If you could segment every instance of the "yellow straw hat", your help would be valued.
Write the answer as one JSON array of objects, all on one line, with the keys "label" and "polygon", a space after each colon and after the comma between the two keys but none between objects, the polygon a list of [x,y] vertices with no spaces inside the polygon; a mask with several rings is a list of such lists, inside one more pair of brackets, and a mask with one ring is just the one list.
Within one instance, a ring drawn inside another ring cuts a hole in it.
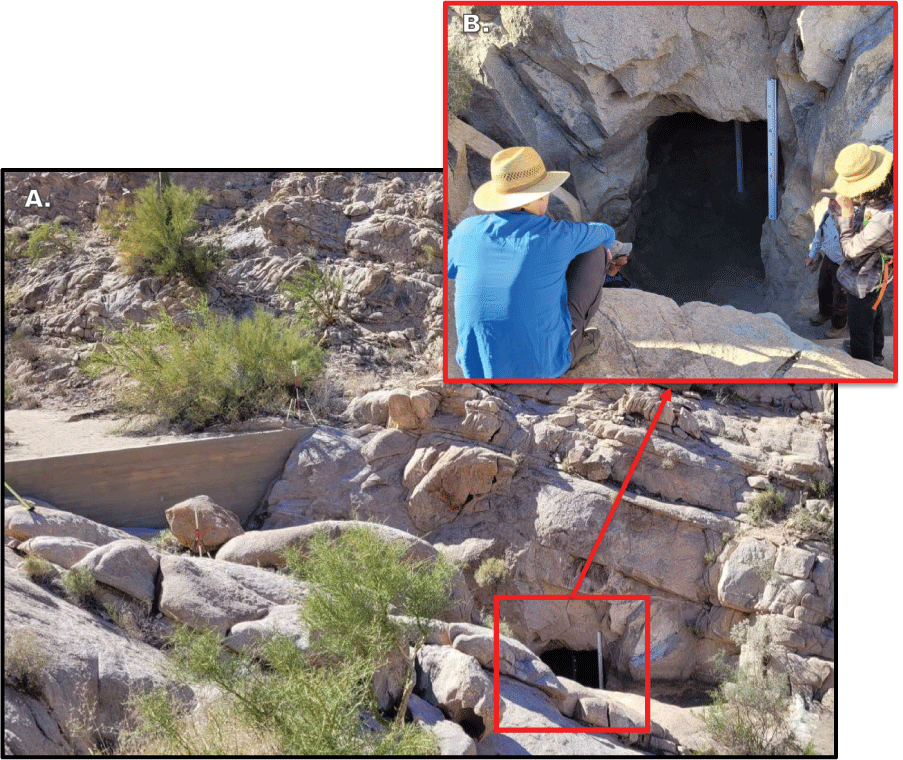
[{"label": "yellow straw hat", "polygon": [[880,145],[867,146],[863,143],[854,143],[844,148],[839,154],[835,162],[835,169],[838,175],[832,189],[842,195],[853,198],[876,189],[883,183],[891,169],[894,155]]},{"label": "yellow straw hat", "polygon": [[542,197],[561,186],[570,176],[570,172],[560,171],[546,171],[543,161],[532,147],[512,147],[496,153],[491,160],[491,180],[477,188],[474,197],[474,204],[481,210],[490,212],[516,209]]}]

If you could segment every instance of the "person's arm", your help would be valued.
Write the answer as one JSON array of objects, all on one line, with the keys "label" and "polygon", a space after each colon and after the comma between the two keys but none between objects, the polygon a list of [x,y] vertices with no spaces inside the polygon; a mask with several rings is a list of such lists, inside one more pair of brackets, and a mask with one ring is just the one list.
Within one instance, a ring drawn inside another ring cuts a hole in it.
[{"label": "person's arm", "polygon": [[893,245],[893,230],[892,215],[883,213],[879,211],[872,218],[857,234],[855,230],[854,217],[845,214],[837,219],[837,225],[841,247],[845,259],[853,260],[867,256]]},{"label": "person's arm", "polygon": [[814,267],[816,263],[820,260],[824,241],[823,230],[823,226],[819,226],[811,243],[807,258],[805,263],[807,267]]},{"label": "person's arm", "polygon": [[448,245],[448,279],[456,279],[458,268],[456,263],[454,254],[456,246],[453,243],[451,238]]}]

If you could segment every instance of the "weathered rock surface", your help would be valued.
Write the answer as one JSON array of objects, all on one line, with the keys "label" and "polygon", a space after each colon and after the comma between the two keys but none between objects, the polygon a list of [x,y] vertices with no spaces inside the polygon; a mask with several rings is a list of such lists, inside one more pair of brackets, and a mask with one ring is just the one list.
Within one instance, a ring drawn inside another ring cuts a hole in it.
[{"label": "weathered rock surface", "polygon": [[493,705],[493,686],[491,677],[483,671],[476,659],[453,648],[426,645],[418,652],[418,688],[430,704],[441,707],[446,715],[455,722],[470,721],[476,718],[483,723],[478,728],[475,724],[472,730],[483,736],[492,730],[494,710]]},{"label": "weathered rock surface", "polygon": [[205,549],[214,550],[236,536],[240,535],[244,532],[236,515],[228,510],[218,505],[205,495],[200,495],[171,506],[165,512],[167,521],[174,536],[185,547],[194,548],[196,544],[196,537],[198,533]]},{"label": "weathered rock surface", "polygon": [[[498,755],[534,755],[559,754],[571,756],[588,755],[597,756],[642,754],[631,750],[604,734],[575,733],[515,733],[511,734],[495,733],[483,738],[477,748],[479,754]],[[582,724],[561,715],[550,697],[507,676],[501,676],[499,687],[500,701],[503,714],[500,724],[504,727],[543,728],[561,727],[580,728]]]},{"label": "weathered rock surface", "polygon": [[263,569],[203,558],[165,555],[160,558],[161,587],[159,607],[164,614],[191,627],[201,629],[211,628],[225,635],[236,623],[264,618],[272,606],[297,603],[305,595],[306,585]]},{"label": "weathered rock surface", "polygon": [[467,735],[460,725],[445,718],[442,712],[413,693],[409,700],[408,705],[413,721],[425,727],[437,737],[440,754],[454,756],[476,755],[476,745],[473,739]]},{"label": "weathered rock surface", "polygon": [[[571,592],[660,402],[661,389],[607,386],[443,386],[429,380],[412,389],[367,394],[347,413],[364,426],[353,435],[334,432],[300,441],[270,496],[269,523],[305,522],[333,515],[335,506],[313,492],[303,501],[283,497],[316,478],[323,493],[342,493],[346,483],[367,481],[374,461],[393,463],[383,471],[382,494],[394,493],[394,500],[357,500],[357,515],[376,522],[415,522],[433,545],[464,567],[469,579],[484,559],[504,557],[507,576],[494,593],[545,594]],[[830,550],[786,536],[749,533],[749,512],[764,487],[784,495],[789,510],[814,482],[833,482],[833,390],[818,386],[698,386],[694,390],[675,386],[589,568],[581,590],[594,593],[651,595],[652,679],[716,678],[708,660],[718,651],[734,652],[729,629],[750,615],[763,614],[783,620],[775,635],[802,657],[820,657],[832,647],[833,592]],[[602,630],[606,657],[617,671],[642,680],[645,665],[644,612],[642,603],[595,604],[575,600],[560,603],[524,602],[510,605],[505,617],[517,638],[535,653],[560,644],[579,650],[596,648],[595,631]],[[432,417],[403,433],[389,427],[388,397],[422,397],[424,390],[439,397]],[[460,643],[487,668],[493,652],[485,629],[468,630]],[[441,467],[458,461],[484,464],[492,477],[470,477],[466,466],[444,480]],[[772,547],[762,567],[743,559],[749,541]],[[476,606],[491,604],[491,593],[472,584]],[[431,474],[438,487],[425,499],[422,486]]]},{"label": "weathered rock surface", "polygon": [[18,550],[32,556],[40,557],[63,568],[70,568],[92,551],[97,548],[95,544],[67,537],[39,535],[25,541],[18,546]]},{"label": "weathered rock surface", "polygon": [[30,511],[16,505],[4,509],[4,534],[22,541],[38,536],[54,536],[75,539],[97,545],[109,543],[116,540],[133,538],[124,531],[106,526],[70,512],[39,506]]},{"label": "weathered rock surface", "polygon": [[154,602],[156,587],[156,578],[160,563],[160,553],[139,539],[116,540],[95,549],[73,566],[86,568],[98,582],[108,585],[150,606]]},{"label": "weathered rock surface", "polygon": [[[441,258],[442,180],[437,172],[366,172],[354,174],[327,172],[170,172],[170,180],[187,188],[202,188],[211,198],[199,207],[202,241],[223,247],[227,257],[206,289],[156,276],[130,276],[122,269],[114,244],[97,228],[97,218],[158,176],[151,172],[12,172],[4,175],[4,194],[11,204],[6,224],[15,226],[18,246],[7,258],[6,280],[12,294],[5,320],[9,331],[17,330],[17,346],[6,355],[5,378],[13,383],[15,402],[26,405],[64,398],[79,406],[90,400],[98,406],[113,398],[110,378],[88,379],[76,363],[90,352],[84,344],[99,341],[102,331],[128,324],[142,324],[164,313],[183,323],[192,302],[205,295],[214,311],[243,315],[260,304],[279,314],[297,309],[278,289],[281,284],[313,263],[343,283],[338,320],[325,328],[336,384],[348,380],[348,368],[368,372],[438,365],[442,328]],[[63,233],[76,232],[75,244],[35,262],[21,254],[34,228],[61,219]],[[26,197],[35,189],[53,210],[22,208],[11,199]]]},{"label": "weathered rock surface", "polygon": [[670,299],[640,290],[610,289],[604,293],[599,311],[590,324],[601,329],[602,343],[598,351],[565,374],[569,377],[592,378],[660,377],[665,378],[782,378],[787,379],[892,377],[890,370],[851,357],[842,351],[821,346],[795,334],[777,314],[750,314],[731,307],[694,301],[680,306]]},{"label": "weathered rock surface", "polygon": [[[106,741],[113,741],[124,718],[127,699],[135,690],[163,688],[166,656],[157,649],[121,635],[114,627],[85,611],[57,597],[23,577],[12,568],[19,562],[8,547],[4,548],[4,617],[5,657],[13,657],[8,644],[10,638],[26,640],[39,649],[44,663],[39,678],[40,704],[5,689],[5,714],[14,719],[6,724],[5,744],[30,754],[61,745],[81,753],[91,749],[77,729],[88,724]],[[31,743],[36,725],[41,733],[36,743]]]},{"label": "weathered rock surface", "polygon": [[301,603],[271,606],[263,618],[256,620],[248,620],[234,624],[225,638],[225,644],[233,650],[253,652],[265,640],[274,636],[284,636],[293,639],[299,648],[306,651],[310,648],[310,632],[300,619]]}]

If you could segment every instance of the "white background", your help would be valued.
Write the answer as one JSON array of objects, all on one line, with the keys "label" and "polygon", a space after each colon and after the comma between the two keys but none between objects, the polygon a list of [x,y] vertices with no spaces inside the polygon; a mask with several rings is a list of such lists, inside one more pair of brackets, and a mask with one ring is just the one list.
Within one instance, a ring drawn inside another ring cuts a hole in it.
[{"label": "white background", "polygon": [[[8,3],[3,7],[3,117],[0,123],[0,162],[5,168],[217,167],[436,168],[444,162],[442,55],[444,12],[439,0],[388,3],[226,2],[59,2],[50,0],[40,3]],[[838,393],[838,527],[839,691],[837,696],[841,758],[887,746],[898,719],[889,695],[901,676],[896,649],[900,528],[903,497],[891,482],[903,472],[897,441],[901,396],[897,386],[844,385]]]}]

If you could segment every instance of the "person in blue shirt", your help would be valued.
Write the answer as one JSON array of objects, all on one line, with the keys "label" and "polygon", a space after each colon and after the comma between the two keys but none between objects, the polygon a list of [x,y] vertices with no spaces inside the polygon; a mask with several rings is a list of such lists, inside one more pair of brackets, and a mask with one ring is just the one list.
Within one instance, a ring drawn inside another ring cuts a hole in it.
[{"label": "person in blue shirt", "polygon": [[473,203],[486,214],[465,219],[454,230],[448,245],[448,277],[457,281],[454,305],[458,344],[456,359],[466,378],[556,378],[597,349],[601,342],[598,329],[585,327],[599,305],[609,258],[607,247],[615,242],[615,230],[607,224],[554,221],[545,215],[551,192],[566,182],[569,172],[547,170],[534,148],[516,147],[499,151],[491,161],[491,180],[477,188]]}]

